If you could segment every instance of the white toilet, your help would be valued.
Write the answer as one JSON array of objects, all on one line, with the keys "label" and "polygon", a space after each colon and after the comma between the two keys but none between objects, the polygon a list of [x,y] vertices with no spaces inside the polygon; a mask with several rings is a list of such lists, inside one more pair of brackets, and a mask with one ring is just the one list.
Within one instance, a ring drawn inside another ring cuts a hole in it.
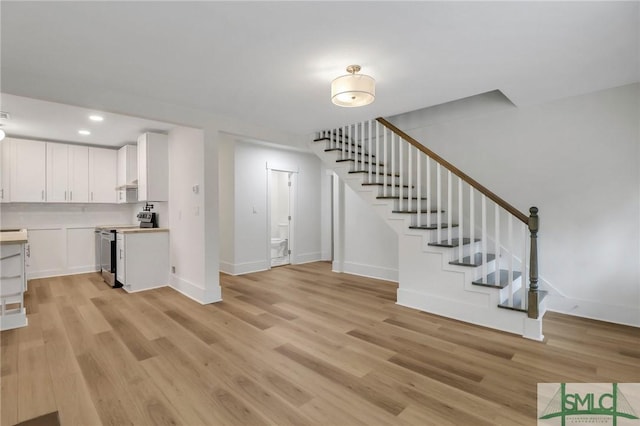
[{"label": "white toilet", "polygon": [[285,238],[271,238],[271,259],[276,258],[283,257],[287,255],[288,245],[288,240]]}]

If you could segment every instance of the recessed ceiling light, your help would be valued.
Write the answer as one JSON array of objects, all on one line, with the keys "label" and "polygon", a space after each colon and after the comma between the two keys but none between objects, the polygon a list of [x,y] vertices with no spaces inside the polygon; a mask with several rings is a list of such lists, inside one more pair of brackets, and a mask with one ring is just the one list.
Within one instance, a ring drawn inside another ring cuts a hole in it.
[{"label": "recessed ceiling light", "polygon": [[89,118],[92,121],[99,122],[101,122],[105,119],[102,116],[98,115],[90,115]]},{"label": "recessed ceiling light", "polygon": [[91,132],[87,130],[80,130],[77,132],[81,135],[86,136],[91,134]]}]

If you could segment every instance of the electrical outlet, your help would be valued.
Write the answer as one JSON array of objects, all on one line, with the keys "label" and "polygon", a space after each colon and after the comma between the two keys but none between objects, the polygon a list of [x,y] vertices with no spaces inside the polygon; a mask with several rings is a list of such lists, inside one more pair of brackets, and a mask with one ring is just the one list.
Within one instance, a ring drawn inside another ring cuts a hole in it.
[{"label": "electrical outlet", "polygon": [[171,270],[173,274],[174,273],[175,275],[176,271],[176,267],[175,266],[171,266]]}]

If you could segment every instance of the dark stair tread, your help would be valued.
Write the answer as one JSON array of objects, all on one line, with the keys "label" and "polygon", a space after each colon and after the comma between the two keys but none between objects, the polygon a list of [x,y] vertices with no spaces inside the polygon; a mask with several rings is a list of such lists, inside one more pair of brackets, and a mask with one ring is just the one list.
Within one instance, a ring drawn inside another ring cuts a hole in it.
[{"label": "dark stair tread", "polygon": [[[364,153],[360,151],[346,150],[344,150],[344,152],[348,154],[355,153],[356,156],[360,156],[375,157],[375,154]],[[343,152],[342,148],[328,148],[323,151],[325,152]]]},{"label": "dark stair tread", "polygon": [[348,141],[346,142],[341,141],[343,140],[337,140],[333,139],[333,140],[327,137],[321,137],[323,138],[319,138],[312,140],[315,142],[330,142],[332,141],[338,145],[342,145],[343,143],[347,143],[349,147],[350,146],[357,146],[358,148],[362,148],[362,146],[359,142],[357,145],[353,144]]},{"label": "dark stair tread", "polygon": [[[508,296],[502,303],[498,304],[499,309],[500,308],[518,311],[527,313],[528,309],[528,293],[525,301],[524,308],[521,307],[521,290],[520,290],[513,294],[513,304],[510,305],[508,302]],[[543,290],[539,290],[539,303],[541,303],[549,292]]]},{"label": "dark stair tread", "polygon": [[[483,278],[473,281],[472,284],[482,286],[501,289],[506,287],[509,283],[509,271],[501,268],[499,276],[499,283],[494,283],[495,276],[495,272],[489,273],[486,282],[483,279]],[[518,271],[513,271],[513,280],[515,280],[521,276],[521,273]]]},{"label": "dark stair tread", "polygon": [[[366,182],[368,183],[362,183],[362,186],[384,186],[384,183],[372,183]],[[400,187],[400,185],[399,184],[395,184],[387,183],[386,186],[391,187],[391,186]],[[404,185],[401,187],[405,188],[409,188],[409,186],[408,185]],[[414,188],[414,186],[411,186],[411,188]]]},{"label": "dark stair tread", "polygon": [[[400,196],[379,196],[375,198],[378,199],[385,199],[396,200],[400,200]],[[413,200],[418,200],[418,198],[417,196],[414,196],[410,197]],[[425,197],[420,197],[420,200],[427,200],[427,198]],[[408,200],[409,197],[403,197],[401,198],[404,200]]]},{"label": "dark stair tread", "polygon": [[[432,225],[409,226],[409,229],[426,230],[436,230],[437,228],[437,224],[430,224]],[[449,225],[445,223],[440,224],[440,229],[445,229],[449,227]],[[451,227],[457,227],[460,225],[456,224],[452,224]]]},{"label": "dark stair tread", "polygon": [[[416,210],[393,210],[392,213],[407,214],[418,214],[417,208]],[[431,213],[436,214],[440,212],[440,213],[444,213],[446,211],[442,210],[438,211],[437,209],[426,209],[421,210],[420,213],[423,214]]]},{"label": "dark stair tread", "polygon": [[[457,238],[452,238],[451,243],[450,245],[447,240],[443,240],[439,243],[431,243],[427,244],[430,246],[441,247],[453,248],[459,246],[459,239]],[[463,245],[467,245],[471,242],[470,238],[463,238]],[[474,242],[476,242],[480,241],[480,239],[475,239]]]},{"label": "dark stair tread", "polygon": [[[372,171],[372,174],[386,175],[391,177],[394,176],[394,175],[390,173],[386,173],[383,171],[378,172]],[[370,172],[367,170],[357,170],[355,171],[351,171],[347,172],[350,174],[357,173],[363,173],[367,174]],[[398,173],[395,174],[396,177],[400,177],[400,174]]]},{"label": "dark stair tread", "polygon": [[[392,213],[405,214],[416,214],[418,213],[417,210],[393,210]],[[439,211],[437,209],[433,209],[429,211],[425,210],[424,210],[420,212],[425,214],[429,212],[432,213],[437,214]],[[445,212],[441,210],[440,212]]]},{"label": "dark stair tread", "polygon": [[[482,253],[475,253],[472,260],[470,256],[463,257],[463,259],[459,259],[454,261],[449,262],[449,264],[454,265],[463,266],[474,267],[482,265],[483,257]],[[495,254],[487,253],[487,262],[493,261],[495,258]]]},{"label": "dark stair tread", "polygon": [[[352,161],[353,162],[364,163],[368,165],[374,165],[372,166],[378,165],[378,163],[372,162],[367,160],[363,161],[361,159],[355,160],[357,159],[352,159],[346,158],[348,159],[340,159],[336,160],[337,163],[344,162]],[[385,166],[381,163],[379,163],[380,166]]]}]

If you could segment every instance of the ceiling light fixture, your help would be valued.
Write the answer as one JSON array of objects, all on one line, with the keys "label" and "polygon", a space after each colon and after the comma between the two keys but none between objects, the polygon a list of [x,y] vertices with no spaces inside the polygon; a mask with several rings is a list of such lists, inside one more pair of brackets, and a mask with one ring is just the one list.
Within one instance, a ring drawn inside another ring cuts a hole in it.
[{"label": "ceiling light fixture", "polygon": [[2,141],[5,137],[6,135],[3,129],[0,129],[0,141]]},{"label": "ceiling light fixture", "polygon": [[341,76],[333,80],[331,84],[331,100],[336,105],[344,107],[357,107],[367,105],[371,103],[375,100],[375,80],[370,76],[362,74],[356,74],[361,70],[361,66],[357,65],[350,65],[345,69],[349,74]]},{"label": "ceiling light fixture", "polygon": [[78,132],[80,135],[87,136],[91,134],[91,132],[87,130],[78,130]]},{"label": "ceiling light fixture", "polygon": [[90,115],[89,118],[92,121],[99,122],[101,122],[105,119],[102,116],[98,115]]}]

